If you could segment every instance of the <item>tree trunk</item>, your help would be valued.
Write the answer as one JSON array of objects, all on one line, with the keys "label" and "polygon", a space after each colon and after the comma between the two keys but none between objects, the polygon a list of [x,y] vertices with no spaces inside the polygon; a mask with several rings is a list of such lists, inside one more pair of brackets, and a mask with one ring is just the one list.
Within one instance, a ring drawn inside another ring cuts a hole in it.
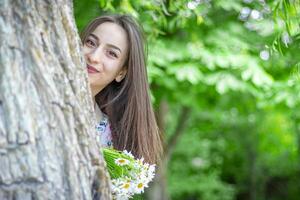
[{"label": "tree trunk", "polygon": [[[147,190],[146,198],[150,200],[168,200],[169,196],[167,192],[167,161],[165,155],[164,155],[160,164],[158,167],[155,178],[154,179],[150,186],[149,190]],[[163,98],[160,102],[158,110],[155,112],[158,125],[159,129],[162,133],[165,133],[166,125],[166,116],[168,112],[168,102],[164,99]]]},{"label": "tree trunk", "polygon": [[87,82],[87,75],[84,68],[83,59],[80,53],[80,42],[74,20],[71,1],[65,0],[51,1],[25,0],[1,0],[0,5],[0,137],[0,200],[12,199],[16,200],[39,199],[93,199],[93,193],[97,192],[101,199],[111,199],[108,176],[103,162],[103,158],[100,154],[94,126],[95,119],[92,108],[91,94]]},{"label": "tree trunk", "polygon": [[[152,199],[159,200],[166,200],[170,199],[167,189],[167,178],[168,164],[174,150],[178,141],[184,132],[184,130],[186,127],[187,120],[190,114],[190,108],[183,106],[180,111],[180,112],[175,130],[166,143],[164,149],[164,154],[156,175],[154,180],[151,186],[149,191],[147,193],[147,199],[152,200]],[[156,116],[159,128],[164,134],[166,130],[166,118],[168,111],[168,102],[164,99],[162,99],[159,105],[159,108],[156,113]]]}]

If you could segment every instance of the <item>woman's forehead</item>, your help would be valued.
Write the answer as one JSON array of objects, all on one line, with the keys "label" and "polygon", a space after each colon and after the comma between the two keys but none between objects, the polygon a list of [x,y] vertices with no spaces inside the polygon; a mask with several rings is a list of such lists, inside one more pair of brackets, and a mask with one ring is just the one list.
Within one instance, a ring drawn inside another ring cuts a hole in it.
[{"label": "woman's forehead", "polygon": [[92,33],[93,35],[97,37],[100,43],[111,45],[115,46],[121,49],[122,53],[123,52],[127,51],[128,46],[127,35],[126,31],[119,25],[115,23],[109,22],[104,22],[96,27],[96,28]]}]

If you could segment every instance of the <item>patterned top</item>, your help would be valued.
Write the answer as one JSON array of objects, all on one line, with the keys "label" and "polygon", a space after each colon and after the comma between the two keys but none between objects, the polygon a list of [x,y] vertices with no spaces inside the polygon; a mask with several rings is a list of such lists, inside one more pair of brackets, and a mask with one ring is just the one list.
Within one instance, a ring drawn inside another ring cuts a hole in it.
[{"label": "patterned top", "polygon": [[99,137],[100,142],[103,147],[112,147],[113,145],[112,140],[112,136],[109,122],[107,116],[104,116],[102,120],[96,125],[96,130],[98,135],[99,135],[98,139]]}]

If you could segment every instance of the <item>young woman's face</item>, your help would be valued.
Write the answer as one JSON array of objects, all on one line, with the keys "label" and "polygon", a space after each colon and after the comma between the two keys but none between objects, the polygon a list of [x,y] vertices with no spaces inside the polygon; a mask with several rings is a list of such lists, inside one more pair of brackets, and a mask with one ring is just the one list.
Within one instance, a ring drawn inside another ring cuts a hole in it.
[{"label": "young woman's face", "polygon": [[109,22],[106,22],[99,25],[93,32],[89,34],[84,42],[83,47],[83,52],[87,65],[88,75],[89,81],[93,95],[94,96],[98,93],[110,83],[115,79],[118,83],[123,79],[126,74],[126,68],[127,67],[123,66],[127,58],[128,44],[126,31],[122,27],[117,24]]}]

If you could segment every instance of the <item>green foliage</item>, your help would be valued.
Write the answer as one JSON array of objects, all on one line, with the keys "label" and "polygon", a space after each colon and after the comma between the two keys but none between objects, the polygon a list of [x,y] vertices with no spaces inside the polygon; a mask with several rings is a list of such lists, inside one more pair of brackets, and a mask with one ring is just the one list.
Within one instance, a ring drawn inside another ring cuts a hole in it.
[{"label": "green foliage", "polygon": [[[220,178],[222,159],[223,161],[220,151],[224,150],[225,144],[223,138],[215,141],[200,138],[197,129],[191,129],[194,131],[187,133],[188,137],[183,137],[180,143],[176,149],[175,156],[173,157],[169,171],[169,186],[172,199],[182,199],[186,198],[203,199],[210,199],[214,200],[221,199],[233,199],[235,192],[234,187],[229,184],[224,183]],[[194,148],[185,148],[189,146]],[[179,181],[184,180],[186,181]]]}]

